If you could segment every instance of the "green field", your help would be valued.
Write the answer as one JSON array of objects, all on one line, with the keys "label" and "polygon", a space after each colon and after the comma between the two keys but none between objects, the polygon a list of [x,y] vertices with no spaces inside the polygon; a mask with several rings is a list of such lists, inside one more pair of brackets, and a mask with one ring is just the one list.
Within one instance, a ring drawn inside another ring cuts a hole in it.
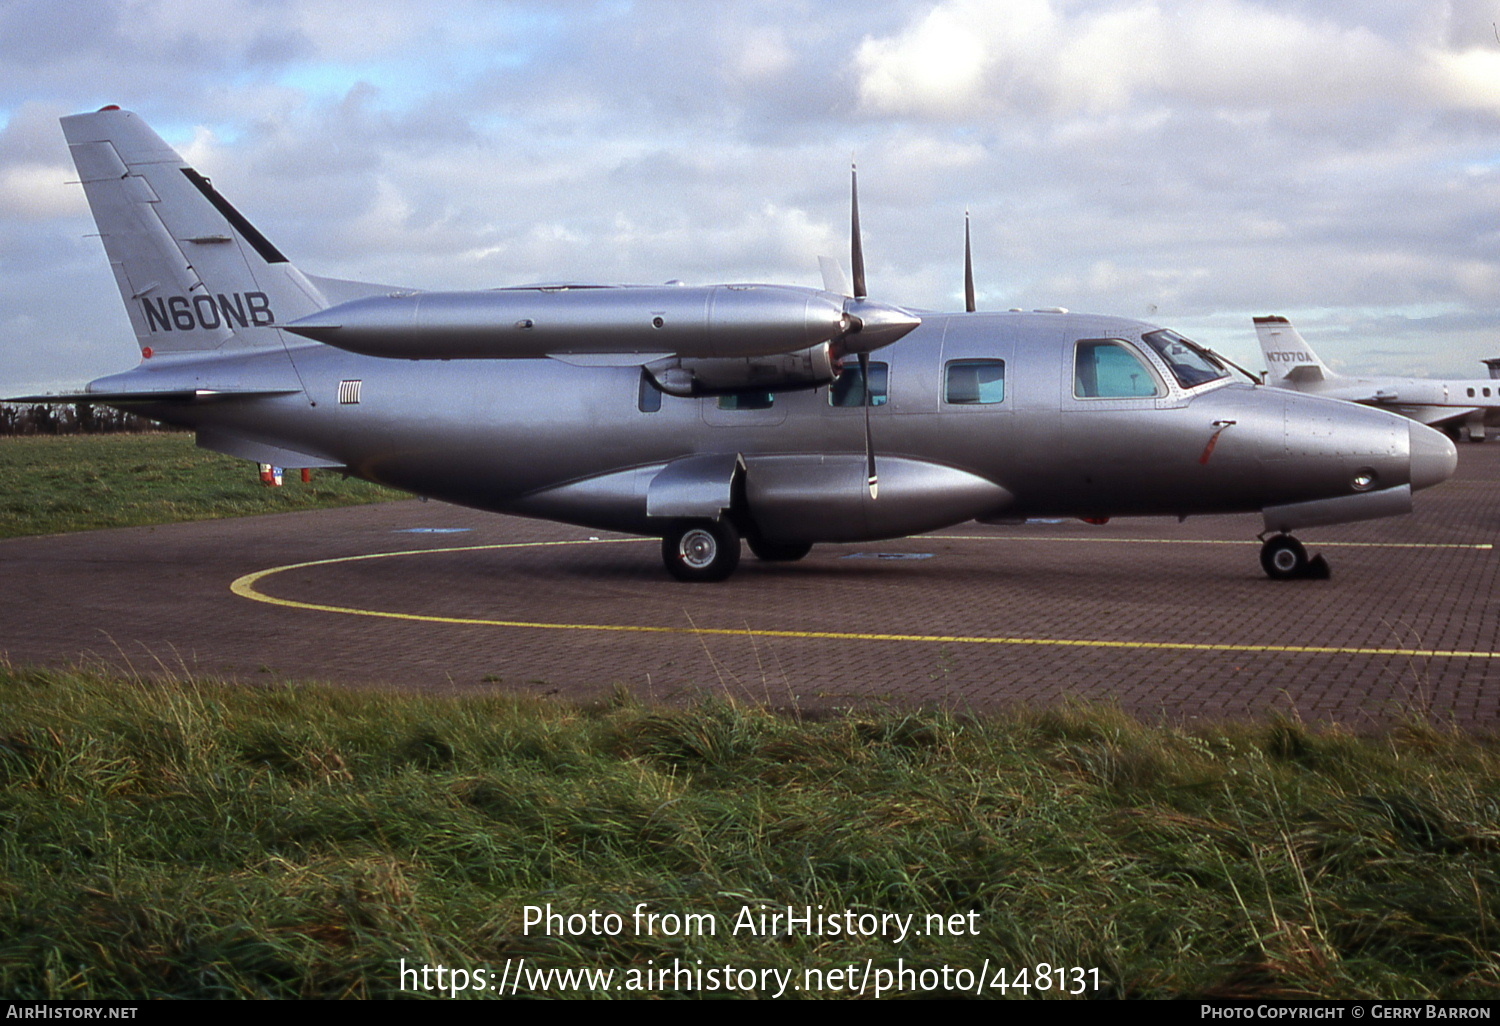
[{"label": "green field", "polygon": [[[691,976],[651,977],[653,969],[767,972],[759,993],[834,998],[881,979],[907,994],[974,991],[973,973],[989,966],[984,996],[1095,996],[1493,998],[1500,986],[1500,755],[1493,744],[1415,724],[1371,740],[1284,723],[1181,730],[1150,728],[1107,708],[1024,711],[977,721],[938,714],[850,713],[811,723],[719,702],[673,711],[635,705],[625,694],[591,709],[498,696],[443,697],[311,687],[256,687],[120,680],[80,673],[0,670],[0,992],[9,998],[386,997],[423,985],[417,967],[464,969],[464,984],[523,978],[519,994],[695,995]],[[887,935],[831,936],[757,917],[787,909],[888,918]],[[527,905],[577,920],[527,929]],[[530,975],[555,970],[615,972],[585,983]],[[898,936],[903,920],[925,933]]]},{"label": "green field", "polygon": [[314,471],[311,485],[301,484],[295,472],[286,475],[283,488],[268,488],[259,482],[256,464],[197,448],[190,433],[0,437],[0,538],[315,509],[404,498],[403,494],[327,471]]}]

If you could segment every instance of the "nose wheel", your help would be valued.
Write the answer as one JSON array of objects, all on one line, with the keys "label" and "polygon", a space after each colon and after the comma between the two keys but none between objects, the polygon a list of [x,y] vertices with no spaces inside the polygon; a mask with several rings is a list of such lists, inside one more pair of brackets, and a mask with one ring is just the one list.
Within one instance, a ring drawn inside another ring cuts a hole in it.
[{"label": "nose wheel", "polygon": [[1274,580],[1311,579],[1327,579],[1330,575],[1328,565],[1321,555],[1309,558],[1303,545],[1290,534],[1278,534],[1266,539],[1261,549],[1260,560],[1265,574]]},{"label": "nose wheel", "polygon": [[722,518],[716,521],[704,519],[683,520],[674,523],[664,536],[662,548],[663,560],[669,572],[681,582],[715,582],[724,580],[737,568],[740,558],[740,536],[733,526]]}]

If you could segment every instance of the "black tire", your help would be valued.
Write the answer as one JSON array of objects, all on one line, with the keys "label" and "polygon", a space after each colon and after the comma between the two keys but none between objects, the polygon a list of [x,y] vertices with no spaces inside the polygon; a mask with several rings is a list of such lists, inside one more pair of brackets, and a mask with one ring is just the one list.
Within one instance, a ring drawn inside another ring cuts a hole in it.
[{"label": "black tire", "polygon": [[663,538],[662,555],[668,571],[678,580],[686,582],[717,582],[728,578],[738,566],[740,558],[740,538],[738,532],[725,520],[694,519],[675,522]]},{"label": "black tire", "polygon": [[1282,534],[1267,539],[1263,545],[1260,556],[1261,564],[1266,575],[1274,580],[1288,580],[1306,576],[1309,562],[1306,551],[1299,541],[1290,535]]},{"label": "black tire", "polygon": [[801,543],[793,542],[785,543],[769,542],[752,536],[748,541],[749,548],[758,559],[768,562],[791,562],[799,560],[808,555],[812,548],[812,543]]}]

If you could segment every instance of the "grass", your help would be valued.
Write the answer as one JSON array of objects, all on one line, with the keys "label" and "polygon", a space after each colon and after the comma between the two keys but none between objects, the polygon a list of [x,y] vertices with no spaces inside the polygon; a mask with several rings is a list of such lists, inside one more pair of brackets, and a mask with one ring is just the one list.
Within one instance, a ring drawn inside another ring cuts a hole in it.
[{"label": "grass", "polygon": [[295,472],[287,475],[284,488],[269,488],[259,483],[256,464],[197,448],[190,433],[0,438],[0,538],[315,509],[404,498],[403,494],[327,471],[314,471],[311,485],[301,484]]},{"label": "grass", "polygon": [[[400,965],[501,971],[614,970],[611,995],[650,968],[745,968],[827,972],[847,966],[933,971],[906,990],[943,990],[940,968],[1083,966],[1088,996],[1161,997],[1493,998],[1500,990],[1500,755],[1494,743],[1414,723],[1375,738],[1314,731],[1293,721],[1182,730],[1150,727],[1109,708],[1066,707],[975,719],[940,714],[852,713],[809,722],[718,701],[672,711],[636,704],[624,693],[589,708],[497,695],[446,697],[301,686],[253,687],[0,668],[0,992],[11,998],[386,997],[401,994]],[[978,925],[978,936],[810,936],[802,929],[731,933],[739,916],[792,907]],[[624,930],[527,928],[527,905],[564,915],[619,914]],[[715,936],[634,929],[635,910],[715,922]],[[580,994],[600,984],[528,977],[520,993]],[[855,977],[826,979],[813,997],[843,995]],[[986,996],[1036,996],[1012,987]]]}]

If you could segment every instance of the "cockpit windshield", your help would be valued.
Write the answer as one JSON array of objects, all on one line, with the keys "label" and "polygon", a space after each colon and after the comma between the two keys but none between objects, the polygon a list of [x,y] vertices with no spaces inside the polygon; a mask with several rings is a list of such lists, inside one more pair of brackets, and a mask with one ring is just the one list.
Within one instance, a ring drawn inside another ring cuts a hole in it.
[{"label": "cockpit windshield", "polygon": [[1161,329],[1144,334],[1143,338],[1165,361],[1183,388],[1193,388],[1209,382],[1228,377],[1228,371],[1220,362],[1198,345],[1170,329]]}]

